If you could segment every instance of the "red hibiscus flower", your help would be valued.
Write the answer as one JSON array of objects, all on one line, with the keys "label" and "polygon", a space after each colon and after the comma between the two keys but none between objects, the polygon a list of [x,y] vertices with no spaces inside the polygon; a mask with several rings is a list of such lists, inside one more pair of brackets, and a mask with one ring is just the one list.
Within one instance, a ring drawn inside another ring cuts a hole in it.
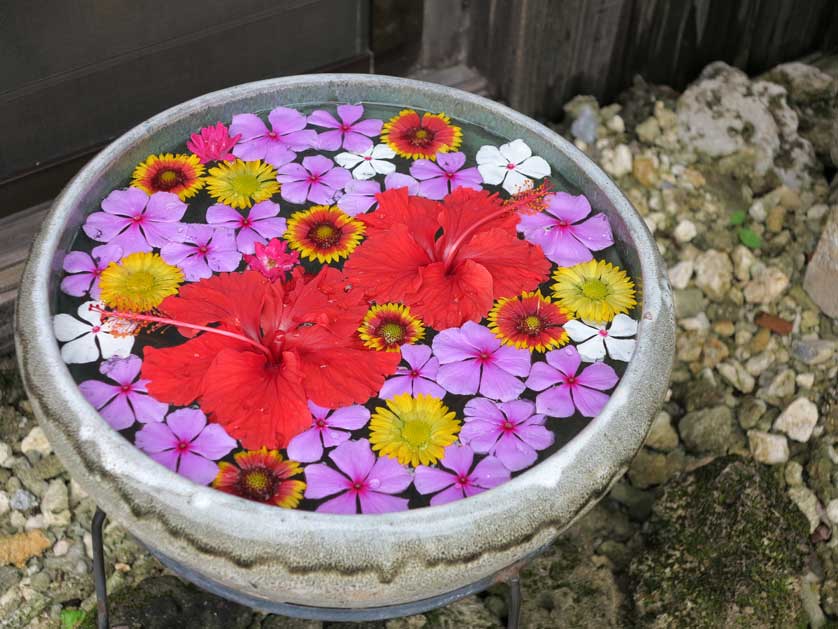
[{"label": "red hibiscus flower", "polygon": [[[312,422],[307,400],[329,409],[364,402],[377,393],[387,376],[395,372],[400,356],[396,353],[371,351],[363,347],[355,332],[369,307],[360,291],[350,289],[339,269],[325,267],[315,276],[306,276],[299,266],[287,282],[271,282],[257,272],[223,273],[182,288],[179,295],[168,298],[160,306],[161,316],[155,320],[179,325],[179,332],[191,339],[179,346],[160,349],[145,348],[142,376],[150,381],[147,388],[156,399],[180,406],[197,403],[247,449],[281,449],[295,435],[309,428]],[[196,326],[216,326],[199,334]]]},{"label": "red hibiscus flower", "polygon": [[358,217],[367,224],[367,238],[343,266],[352,286],[361,287],[374,300],[401,302],[411,307],[420,318],[438,330],[458,326],[469,320],[479,321],[487,314],[494,300],[534,289],[547,278],[551,266],[539,247],[518,238],[516,231],[518,204],[504,204],[495,194],[460,187],[449,194],[442,203],[408,195],[406,189],[391,190],[378,195],[379,207],[374,212]]}]

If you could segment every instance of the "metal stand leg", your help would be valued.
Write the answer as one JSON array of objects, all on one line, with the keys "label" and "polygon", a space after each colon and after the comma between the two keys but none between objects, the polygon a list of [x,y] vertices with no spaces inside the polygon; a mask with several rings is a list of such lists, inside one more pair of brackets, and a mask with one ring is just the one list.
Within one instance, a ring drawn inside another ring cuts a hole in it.
[{"label": "metal stand leg", "polygon": [[93,570],[95,590],[97,601],[97,629],[109,629],[109,618],[106,580],[104,564],[103,531],[103,525],[107,515],[98,506],[93,517],[91,529],[93,557]]},{"label": "metal stand leg", "polygon": [[518,629],[520,625],[521,613],[522,593],[519,576],[516,575],[509,578],[506,583],[509,591],[508,614],[507,629]]}]

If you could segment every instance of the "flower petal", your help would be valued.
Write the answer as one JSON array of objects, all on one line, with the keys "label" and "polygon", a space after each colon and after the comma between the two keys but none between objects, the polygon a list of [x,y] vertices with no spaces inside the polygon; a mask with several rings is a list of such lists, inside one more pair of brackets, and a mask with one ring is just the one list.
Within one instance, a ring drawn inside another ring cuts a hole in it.
[{"label": "flower petal", "polygon": [[305,474],[306,484],[305,497],[311,499],[318,499],[344,491],[350,486],[351,482],[343,475],[324,464],[313,464],[305,467]]},{"label": "flower petal", "polygon": [[614,244],[612,232],[607,218],[603,213],[598,213],[587,220],[571,227],[570,230],[576,238],[580,240],[587,248],[594,251],[598,251],[606,248]]},{"label": "flower petal", "polygon": [[374,464],[376,459],[367,440],[359,440],[343,443],[330,453],[329,457],[337,466],[352,481],[360,481],[366,479]]},{"label": "flower petal", "polygon": [[441,365],[438,374],[437,380],[440,385],[451,393],[460,394],[472,394],[476,393],[480,384],[480,368],[473,359],[465,361]]},{"label": "flower petal", "polygon": [[507,401],[515,399],[523,392],[526,387],[523,381],[506,371],[495,365],[489,364],[485,364],[482,370],[482,377],[479,390],[481,394],[489,398],[503,401]]},{"label": "flower petal", "polygon": [[576,378],[576,382],[584,386],[596,389],[603,390],[611,389],[620,379],[612,367],[604,363],[595,363],[583,369]]},{"label": "flower petal", "polygon": [[434,493],[453,485],[456,479],[455,475],[443,470],[421,465],[416,468],[414,478],[414,485],[417,491],[421,494],[429,494]]},{"label": "flower petal", "polygon": [[570,391],[570,387],[561,383],[544,391],[536,397],[536,409],[539,413],[543,413],[553,417],[562,418],[572,416],[575,412],[575,406]]},{"label": "flower petal", "polygon": [[213,462],[191,452],[186,452],[181,455],[178,467],[178,474],[187,478],[198,484],[207,485],[218,475],[218,466]]},{"label": "flower petal", "polygon": [[529,376],[526,381],[527,388],[536,391],[541,391],[557,383],[562,381],[561,374],[558,370],[544,362],[537,362],[532,365]]},{"label": "flower petal", "polygon": [[636,341],[632,339],[617,338],[609,336],[609,337],[605,339],[605,344],[612,359],[625,362],[629,361],[634,352]]},{"label": "flower petal", "polygon": [[335,410],[328,418],[328,422],[329,426],[349,430],[357,430],[363,428],[370,419],[370,411],[362,405],[354,405]]},{"label": "flower petal", "polygon": [[392,494],[402,492],[409,486],[412,481],[412,476],[406,467],[398,463],[395,459],[387,457],[380,457],[376,461],[367,478],[367,482],[370,489],[374,492],[388,493]]},{"label": "flower petal", "polygon": [[505,467],[511,471],[517,471],[522,470],[532,465],[537,460],[537,452],[530,446],[511,434],[505,434],[499,440],[494,450],[494,454],[502,463]]},{"label": "flower petal", "polygon": [[581,321],[577,320],[571,320],[566,322],[563,326],[569,337],[575,342],[582,342],[598,334],[599,328],[587,325]]},{"label": "flower petal", "polygon": [[339,514],[356,514],[358,509],[356,496],[349,492],[345,493],[323,503],[316,509],[317,512]]},{"label": "flower petal", "polygon": [[206,425],[206,416],[200,410],[188,408],[183,408],[170,413],[165,420],[174,436],[181,440],[191,442],[199,435]]},{"label": "flower petal", "polygon": [[289,459],[305,463],[319,461],[323,454],[323,446],[319,430],[312,428],[297,435],[291,439],[287,446],[287,454]]},{"label": "flower petal", "polygon": [[585,362],[595,362],[603,359],[606,355],[604,337],[597,334],[581,344],[577,345],[577,350],[581,359]]},{"label": "flower petal", "polygon": [[216,423],[209,423],[192,442],[190,450],[195,453],[207,459],[213,460],[217,460],[225,456],[233,450],[237,445],[236,440],[230,437],[221,425]]},{"label": "flower petal", "polygon": [[599,391],[581,385],[573,388],[573,399],[580,413],[586,417],[596,417],[608,401],[610,396]]},{"label": "flower petal", "polygon": [[504,144],[499,147],[500,154],[509,162],[515,164],[519,164],[531,157],[532,153],[531,148],[521,139],[516,139],[508,143]]},{"label": "flower petal", "polygon": [[362,513],[376,514],[402,511],[407,510],[409,500],[405,498],[400,498],[371,491],[359,496],[360,507]]},{"label": "flower petal", "polygon": [[566,375],[571,376],[575,375],[579,367],[581,360],[577,351],[574,347],[570,346],[564,348],[550,351],[545,356],[547,363],[561,372]]}]

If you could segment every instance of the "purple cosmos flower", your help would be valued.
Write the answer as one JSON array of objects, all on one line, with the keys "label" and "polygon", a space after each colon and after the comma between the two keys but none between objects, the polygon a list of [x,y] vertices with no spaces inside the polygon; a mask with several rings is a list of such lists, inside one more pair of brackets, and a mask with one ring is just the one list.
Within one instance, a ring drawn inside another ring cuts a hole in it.
[{"label": "purple cosmos flower", "polygon": [[319,134],[317,141],[317,147],[322,150],[334,151],[342,147],[348,151],[359,153],[364,152],[373,146],[370,138],[380,134],[383,121],[378,119],[360,120],[364,113],[364,105],[353,105],[345,104],[337,106],[337,111],[340,121],[328,112],[321,110],[314,111],[308,118],[308,123],[315,126],[327,128],[333,130]]},{"label": "purple cosmos flower", "polygon": [[392,496],[403,491],[411,484],[411,473],[394,459],[386,457],[376,459],[367,439],[344,442],[329,453],[329,457],[339,471],[333,469],[325,464],[310,464],[305,469],[306,484],[305,498],[316,499],[334,496],[320,505],[316,510],[320,512],[344,514],[367,513],[380,513],[407,510],[408,499]]},{"label": "purple cosmos flower", "polygon": [[173,242],[162,246],[161,256],[167,263],[180,267],[186,280],[192,282],[211,277],[214,272],[228,272],[235,271],[241,260],[241,254],[237,251],[234,230],[223,228],[214,228],[208,225],[190,224],[186,228],[182,243]]},{"label": "purple cosmos flower", "polygon": [[161,247],[171,241],[180,241],[184,228],[179,222],[188,207],[174,194],[166,192],[157,192],[149,197],[143,190],[134,187],[123,190],[113,190],[101,203],[102,212],[97,212],[89,215],[83,227],[84,232],[94,240],[122,247],[123,255],[141,251],[149,252],[156,247]]},{"label": "purple cosmos flower", "polygon": [[228,132],[232,135],[241,134],[241,138],[233,149],[232,153],[244,161],[263,160],[276,167],[291,161],[296,158],[296,152],[305,150],[314,146],[317,141],[317,133],[312,130],[304,130],[306,125],[306,117],[295,109],[283,107],[277,107],[267,116],[271,126],[270,130],[258,116],[249,113],[234,115]]},{"label": "purple cosmos flower", "polygon": [[100,296],[99,278],[102,272],[112,262],[117,262],[123,257],[122,248],[117,245],[101,245],[92,249],[90,254],[79,251],[69,252],[65,257],[63,263],[63,270],[69,274],[61,280],[60,288],[64,293],[74,296],[80,297],[88,293],[92,299],[98,300]]},{"label": "purple cosmos flower", "polygon": [[[376,195],[381,192],[381,183],[371,180],[353,180],[346,183],[345,192],[337,202],[338,207],[348,215],[353,216],[368,211],[376,202]],[[385,177],[384,186],[385,190],[407,187],[409,195],[417,195],[419,191],[419,184],[414,178],[404,174],[394,172]]]},{"label": "purple cosmos flower", "polygon": [[454,444],[446,448],[440,465],[450,471],[421,465],[415,469],[414,485],[420,494],[429,494],[437,492],[430,502],[432,506],[444,504],[467,497],[475,495],[509,480],[511,472],[494,456],[487,456],[473,467],[474,452],[470,447]]},{"label": "purple cosmos flower", "polygon": [[207,223],[215,227],[221,227],[238,230],[236,237],[236,244],[238,251],[244,254],[253,254],[255,250],[255,243],[266,244],[269,239],[282,236],[286,230],[286,219],[278,216],[280,209],[279,204],[269,200],[265,200],[254,205],[250,210],[247,216],[243,216],[239,211],[223,204],[214,204],[207,209],[206,218]]},{"label": "purple cosmos flower", "polygon": [[562,191],[549,196],[548,205],[544,211],[533,215],[522,215],[518,227],[528,241],[541,246],[546,257],[561,266],[570,266],[593,259],[592,251],[598,251],[613,245],[613,237],[607,217],[603,213],[598,213],[584,220],[591,212],[591,205],[584,195],[573,196]]},{"label": "purple cosmos flower", "polygon": [[414,345],[406,344],[401,346],[401,354],[404,361],[408,363],[408,367],[398,367],[395,376],[388,379],[382,387],[378,397],[388,399],[403,393],[408,393],[414,397],[420,394],[426,394],[438,398],[444,397],[446,391],[435,382],[439,368],[439,360],[431,355],[431,348],[426,345]]},{"label": "purple cosmos flower", "polygon": [[336,166],[332,160],[321,155],[316,155],[303,158],[302,164],[290,163],[279,167],[277,179],[282,185],[281,191],[282,198],[291,203],[301,204],[308,200],[316,204],[327,205],[333,202],[337,191],[343,188],[352,178],[351,173],[343,168]]},{"label": "purple cosmos flower", "polygon": [[229,453],[236,445],[236,441],[229,436],[220,424],[207,424],[206,417],[199,409],[183,408],[170,413],[166,418],[166,423],[148,423],[135,434],[135,445],[159,463],[199,484],[208,485],[218,473],[218,467],[215,462]]},{"label": "purple cosmos flower", "polygon": [[568,417],[574,415],[576,408],[584,417],[595,417],[608,402],[609,396],[602,392],[615,386],[619,379],[613,368],[603,363],[593,363],[577,374],[581,361],[580,355],[575,347],[569,346],[564,348],[551,351],[546,354],[546,362],[535,363],[526,382],[526,386],[535,391],[543,391],[536,398],[536,411],[555,417]]},{"label": "purple cosmos flower", "polygon": [[476,167],[463,168],[466,160],[465,154],[460,152],[440,153],[436,156],[436,162],[424,159],[420,159],[413,162],[410,168],[410,172],[413,177],[420,181],[420,195],[430,199],[441,200],[457,187],[464,187],[478,190],[482,189],[482,176]]},{"label": "purple cosmos flower", "polygon": [[473,448],[475,452],[488,453],[497,457],[509,471],[518,471],[526,468],[533,464],[537,458],[537,451],[542,450],[553,444],[555,435],[544,426],[546,416],[534,413],[534,404],[526,400],[518,400],[502,403],[495,403],[484,398],[474,398],[467,403],[465,409],[465,422],[460,434],[461,441]]},{"label": "purple cosmos flower", "polygon": [[99,412],[114,430],[123,430],[133,425],[135,421],[145,423],[162,421],[168,409],[168,404],[160,402],[148,395],[146,386],[149,380],[138,379],[142,362],[138,356],[131,355],[125,358],[112,358],[102,362],[99,369],[100,373],[117,384],[110,384],[97,380],[87,380],[79,384],[79,388],[84,396]]},{"label": "purple cosmos flower", "polygon": [[473,394],[478,392],[487,397],[503,401],[515,399],[526,389],[519,377],[528,376],[530,369],[530,354],[529,350],[502,345],[500,341],[488,328],[469,321],[459,328],[449,328],[438,333],[432,343],[434,355],[439,359],[440,367],[436,381],[449,392],[457,394]]},{"label": "purple cosmos flower", "polygon": [[301,462],[311,462],[320,460],[323,454],[323,449],[339,445],[350,439],[350,431],[364,427],[370,418],[370,411],[361,405],[354,405],[334,410],[323,408],[308,400],[308,406],[313,416],[312,427],[292,438],[287,447],[288,458]]}]

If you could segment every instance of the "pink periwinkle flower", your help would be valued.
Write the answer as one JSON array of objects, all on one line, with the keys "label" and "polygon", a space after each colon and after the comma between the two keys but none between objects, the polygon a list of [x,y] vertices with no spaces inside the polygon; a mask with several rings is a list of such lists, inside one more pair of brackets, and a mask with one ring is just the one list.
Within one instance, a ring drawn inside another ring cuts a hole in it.
[{"label": "pink periwinkle flower", "polygon": [[130,427],[137,421],[145,423],[162,421],[169,405],[161,402],[148,395],[147,388],[148,380],[138,378],[142,362],[138,356],[130,355],[125,358],[115,357],[102,362],[99,368],[100,373],[116,384],[111,384],[97,380],[87,380],[80,383],[79,388],[83,395],[99,412],[113,429],[122,430]]},{"label": "pink periwinkle flower", "polygon": [[521,378],[529,375],[531,355],[528,350],[501,344],[500,340],[486,327],[470,321],[459,328],[449,328],[436,335],[432,343],[433,351],[440,364],[437,382],[449,392],[457,394],[474,394],[478,392],[489,398],[504,401],[516,399],[526,388]]},{"label": "pink periwinkle flower", "polygon": [[325,464],[310,464],[305,469],[306,485],[305,498],[318,499],[334,496],[318,506],[316,511],[336,514],[381,513],[407,510],[409,499],[392,495],[404,492],[413,480],[408,469],[389,457],[376,458],[367,439],[344,442],[329,453],[329,458],[339,471]]},{"label": "pink periwinkle flower", "polygon": [[610,396],[602,392],[614,387],[619,379],[613,368],[604,363],[593,363],[580,372],[581,357],[575,347],[570,346],[550,351],[545,356],[546,362],[535,362],[525,385],[535,391],[541,391],[536,400],[537,411],[555,417],[570,417],[578,410],[584,417],[596,417],[607,402]]},{"label": "pink periwinkle flower", "polygon": [[258,115],[248,113],[235,115],[230,126],[230,133],[242,135],[240,140],[233,149],[233,154],[245,161],[264,160],[275,167],[289,162],[296,158],[296,153],[315,146],[317,141],[317,133],[313,130],[306,130],[306,117],[294,108],[278,107],[269,112],[268,120],[271,125],[270,130]]},{"label": "pink periwinkle flower", "polygon": [[171,241],[179,242],[186,227],[179,222],[187,208],[187,204],[181,201],[176,194],[165,192],[157,192],[149,196],[141,189],[132,187],[127,189],[112,191],[101,203],[102,212],[97,212],[89,215],[83,227],[83,231],[94,240],[120,246],[124,255],[136,252],[150,252],[155,247],[159,248]]},{"label": "pink periwinkle flower", "polygon": [[338,121],[330,112],[322,110],[314,111],[308,118],[308,123],[315,126],[330,129],[318,135],[317,147],[322,150],[334,151],[342,147],[347,151],[359,153],[367,150],[372,147],[373,142],[370,138],[380,134],[384,122],[379,119],[360,120],[364,113],[363,105],[355,105],[345,104],[337,106]]},{"label": "pink periwinkle flower", "polygon": [[463,168],[466,160],[465,154],[461,152],[453,153],[439,153],[436,157],[436,162],[424,159],[417,160],[412,163],[410,169],[411,176],[420,181],[420,195],[430,199],[440,200],[458,187],[465,187],[481,191],[483,179],[476,167]]},{"label": "pink periwinkle flower", "polygon": [[603,213],[598,213],[586,219],[591,212],[591,205],[584,195],[574,196],[561,191],[548,196],[548,205],[544,211],[533,215],[522,215],[518,227],[528,241],[541,246],[546,257],[561,266],[570,266],[593,259],[592,251],[599,251],[613,245],[613,235],[607,218]]},{"label": "pink periwinkle flower", "polygon": [[122,248],[117,245],[100,245],[91,250],[90,254],[80,251],[69,252],[63,259],[63,270],[69,274],[62,279],[60,286],[61,290],[69,295],[79,297],[89,294],[92,299],[98,300],[100,296],[99,280],[102,272],[110,263],[119,261],[123,256]]},{"label": "pink periwinkle flower", "polygon": [[259,272],[269,280],[273,282],[282,277],[295,266],[299,263],[299,253],[295,251],[287,251],[287,243],[274,237],[267,245],[256,242],[254,255],[245,254],[243,257],[249,268]]},{"label": "pink periwinkle flower", "polygon": [[292,438],[287,447],[287,454],[290,459],[306,463],[321,460],[324,448],[331,448],[349,440],[351,435],[349,431],[356,430],[364,427],[370,419],[370,411],[362,405],[354,405],[333,410],[321,407],[309,401],[308,406],[313,416],[311,428]]},{"label": "pink periwinkle flower", "polygon": [[218,472],[217,460],[227,455],[237,444],[235,440],[229,436],[221,425],[215,423],[207,424],[205,415],[199,409],[184,408],[171,412],[166,418],[165,423],[149,423],[135,434],[135,445],[159,463],[199,484],[207,485],[214,479]]},{"label": "pink periwinkle flower", "polygon": [[534,414],[534,404],[526,400],[518,400],[502,403],[496,403],[484,398],[474,398],[467,403],[464,410],[465,420],[460,435],[461,441],[480,453],[487,453],[498,458],[505,467],[511,471],[519,471],[532,465],[537,460],[537,452],[554,444],[554,434],[544,426],[547,417],[541,414]]},{"label": "pink periwinkle flower", "polygon": [[445,390],[435,382],[439,368],[439,362],[437,358],[433,357],[431,347],[424,345],[416,345],[406,344],[401,346],[402,359],[409,365],[407,367],[399,366],[394,376],[385,381],[379,394],[380,399],[389,399],[400,394],[407,393],[414,397],[420,394],[424,394],[439,398],[445,397]]},{"label": "pink periwinkle flower", "polygon": [[421,465],[415,469],[414,485],[420,494],[435,494],[430,501],[431,506],[444,504],[480,493],[497,486],[510,479],[510,472],[495,456],[487,456],[473,466],[474,452],[471,447],[454,444],[447,447],[440,462],[440,469]]},{"label": "pink periwinkle flower", "polygon": [[241,137],[241,133],[231,137],[227,128],[221,121],[216,124],[204,127],[197,133],[191,134],[190,139],[186,144],[188,150],[197,156],[201,162],[205,164],[212,161],[234,161],[235,157],[230,151]]},{"label": "pink periwinkle flower", "polygon": [[279,204],[269,200],[265,200],[254,205],[246,215],[231,207],[223,204],[214,204],[207,209],[206,218],[207,223],[215,227],[222,227],[237,230],[236,245],[239,251],[244,254],[253,254],[255,242],[265,244],[268,239],[282,236],[286,230],[286,219],[278,216],[280,209]]},{"label": "pink periwinkle flower", "polygon": [[[337,202],[338,207],[348,215],[353,216],[366,212],[376,203],[376,195],[382,191],[381,183],[371,180],[357,180],[353,179],[346,184],[344,193]],[[419,195],[419,182],[411,176],[395,172],[386,176],[384,182],[384,190],[406,187],[409,195]]]},{"label": "pink periwinkle flower", "polygon": [[237,251],[234,231],[224,228],[214,228],[208,225],[190,224],[186,229],[182,242],[170,242],[161,248],[161,256],[167,263],[180,267],[186,280],[192,282],[211,277],[214,272],[228,272],[235,271],[243,256]]},{"label": "pink periwinkle flower", "polygon": [[284,164],[277,169],[278,174],[277,180],[283,184],[280,191],[282,198],[291,203],[300,204],[309,201],[316,204],[327,205],[334,201],[336,193],[340,190],[352,179],[351,173],[343,168],[335,165],[332,160],[321,155],[316,155],[303,158],[302,164],[292,163]]}]

